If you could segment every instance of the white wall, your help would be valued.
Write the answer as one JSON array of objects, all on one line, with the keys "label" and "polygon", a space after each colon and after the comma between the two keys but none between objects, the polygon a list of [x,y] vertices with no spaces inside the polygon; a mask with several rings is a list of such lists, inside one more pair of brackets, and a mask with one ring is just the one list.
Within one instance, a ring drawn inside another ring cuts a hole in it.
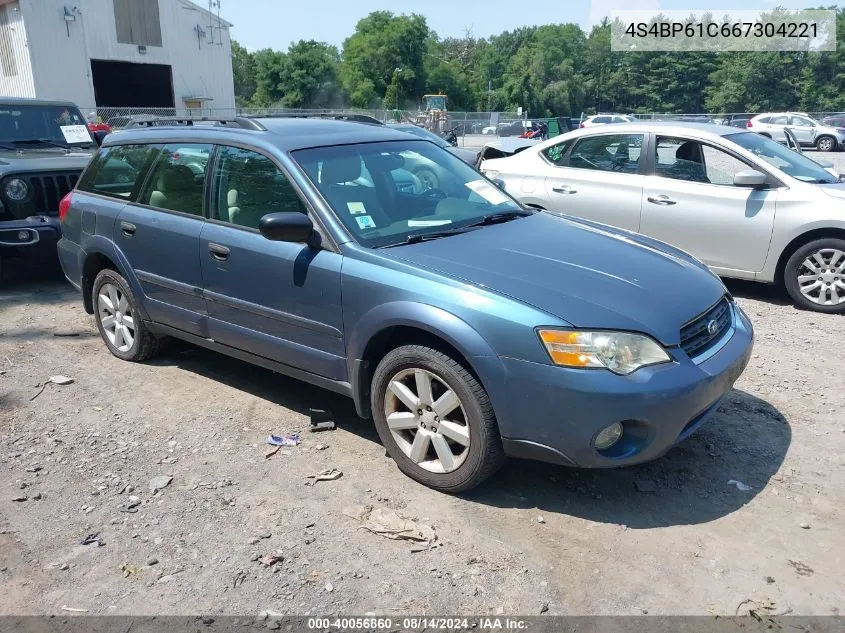
[{"label": "white wall", "polygon": [[17,73],[8,77],[0,70],[0,95],[18,97],[35,97],[35,90],[27,42],[27,33],[18,2],[7,2],[6,6],[10,38],[11,50]]},{"label": "white wall", "polygon": [[[112,0],[20,0],[27,29],[37,96],[44,98],[71,99],[86,112],[95,106],[89,59],[94,59],[171,65],[176,108],[183,108],[182,98],[186,96],[206,96],[215,99],[206,106],[216,109],[224,108],[235,109],[231,59],[231,44],[227,27],[222,29],[223,46],[216,45],[221,29],[214,28],[215,45],[211,45],[209,25],[217,21],[184,0],[158,0],[162,35],[162,47],[147,46],[145,54],[139,54],[137,45],[117,43]],[[64,6],[79,8],[80,12],[75,21],[65,24]],[[206,32],[205,38],[199,43],[194,27],[199,24]]]}]

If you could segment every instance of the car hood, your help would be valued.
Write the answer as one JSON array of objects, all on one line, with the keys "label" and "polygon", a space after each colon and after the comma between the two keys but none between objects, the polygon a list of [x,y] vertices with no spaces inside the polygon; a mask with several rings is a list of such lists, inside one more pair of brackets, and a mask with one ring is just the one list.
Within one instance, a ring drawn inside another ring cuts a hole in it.
[{"label": "car hood", "polygon": [[835,198],[841,199],[845,199],[845,182],[840,182],[838,183],[824,184],[820,185],[821,190],[828,195]]},{"label": "car hood", "polygon": [[724,284],[701,263],[682,252],[645,237],[604,226],[540,212],[531,216],[453,236],[381,251],[386,255],[487,289],[531,305],[577,327],[627,330],[647,333],[667,345],[679,345],[681,326],[713,305],[726,293]]},{"label": "car hood", "polygon": [[85,168],[93,155],[93,150],[73,149],[69,152],[58,148],[32,150],[28,149],[21,151],[0,151],[0,169],[7,174],[16,171],[25,172],[40,171],[81,170]]},{"label": "car hood", "polygon": [[473,165],[478,154],[478,150],[460,147],[449,146],[449,147],[445,149],[468,164]]}]

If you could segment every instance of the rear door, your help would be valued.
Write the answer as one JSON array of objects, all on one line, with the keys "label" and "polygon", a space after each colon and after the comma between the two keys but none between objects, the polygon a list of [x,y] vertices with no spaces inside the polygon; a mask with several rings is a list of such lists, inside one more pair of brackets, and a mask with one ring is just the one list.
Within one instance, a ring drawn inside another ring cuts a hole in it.
[{"label": "rear door", "polygon": [[753,273],[761,270],[766,259],[772,234],[778,190],[758,190],[733,185],[734,175],[740,171],[759,168],[720,148],[693,139],[657,136],[654,160],[654,174],[647,176],[643,194],[643,208],[641,232],[685,250],[723,273],[732,271],[736,276],[753,277]]},{"label": "rear door", "polygon": [[200,336],[207,337],[206,306],[202,294],[202,279],[199,254],[199,238],[204,222],[204,197],[207,167],[212,146],[207,144],[176,143],[157,147],[153,165],[136,199],[125,206],[118,217],[114,232],[116,243],[128,259],[146,297],[145,304],[152,320]]},{"label": "rear door", "polygon": [[790,126],[801,145],[807,146],[815,144],[816,127],[814,123],[806,117],[800,116],[790,116]]},{"label": "rear door", "polygon": [[644,176],[640,174],[639,160],[643,148],[644,134],[624,134],[598,133],[578,138],[567,155],[554,160],[555,156],[547,153],[544,168],[547,209],[580,217],[622,228],[637,231],[639,227]]},{"label": "rear door", "polygon": [[285,174],[271,157],[253,150],[219,145],[214,169],[210,219],[203,228],[200,241],[200,258],[209,313],[209,332],[215,341],[331,379],[345,380],[346,372],[341,303],[341,272],[342,256],[338,253],[298,243],[270,241],[258,232],[260,217],[275,212],[308,213],[307,206]]}]

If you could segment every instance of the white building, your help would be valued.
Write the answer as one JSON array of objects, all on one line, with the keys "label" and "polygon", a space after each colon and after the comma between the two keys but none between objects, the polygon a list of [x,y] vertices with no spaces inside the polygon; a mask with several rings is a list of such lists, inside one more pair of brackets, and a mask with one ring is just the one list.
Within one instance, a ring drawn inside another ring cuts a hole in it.
[{"label": "white building", "polygon": [[[112,108],[140,107],[151,108],[161,107],[174,108],[177,115],[212,111],[219,116],[234,114],[235,104],[229,29],[232,25],[210,10],[186,0],[0,0],[0,96],[48,98],[74,101],[86,114],[96,107],[101,114]],[[219,0],[212,0],[210,9],[219,12]]]}]

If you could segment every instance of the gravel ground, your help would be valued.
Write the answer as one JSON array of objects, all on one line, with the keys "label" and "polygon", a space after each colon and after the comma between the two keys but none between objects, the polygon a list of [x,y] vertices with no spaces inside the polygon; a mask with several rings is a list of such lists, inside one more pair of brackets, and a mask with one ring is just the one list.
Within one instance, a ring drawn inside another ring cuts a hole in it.
[{"label": "gravel ground", "polygon": [[[714,418],[695,435],[657,462],[621,470],[581,471],[512,460],[484,487],[460,498],[431,491],[402,476],[385,454],[370,423],[356,419],[350,403],[329,393],[210,352],[184,347],[145,365],[123,362],[109,355],[74,290],[58,279],[25,281],[0,290],[0,472],[0,614],[60,613],[63,606],[95,614],[256,614],[263,610],[303,614],[539,614],[732,614],[758,607],[770,613],[835,614],[844,607],[845,438],[842,317],[797,311],[775,289],[736,283],[729,285],[755,324],[757,339],[752,362]],[[434,547],[415,552],[411,542],[387,539],[362,528],[361,513],[365,506],[413,519],[436,530]],[[266,459],[265,437],[271,432],[301,432],[305,442]],[[332,408],[339,430],[308,434],[307,407]],[[307,476],[329,468],[341,469],[343,477],[309,486]],[[67,386],[44,382],[58,374],[74,379]],[[258,559],[269,554],[281,557],[269,566]],[[92,544],[79,544],[87,535],[97,533]]]}]

